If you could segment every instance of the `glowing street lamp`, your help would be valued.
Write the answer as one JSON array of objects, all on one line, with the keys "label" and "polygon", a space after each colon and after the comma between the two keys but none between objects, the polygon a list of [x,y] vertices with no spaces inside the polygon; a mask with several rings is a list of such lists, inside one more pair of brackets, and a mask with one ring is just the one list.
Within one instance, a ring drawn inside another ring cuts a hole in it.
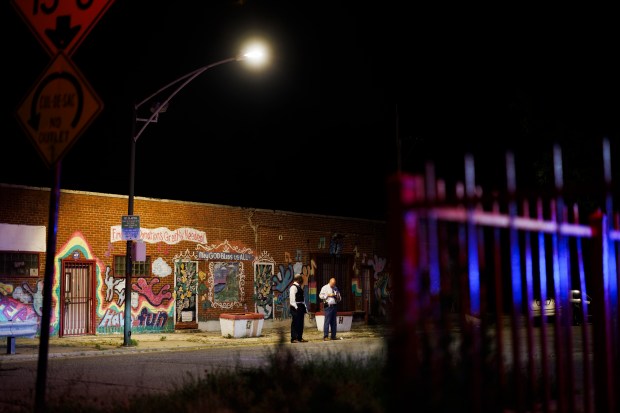
[{"label": "glowing street lamp", "polygon": [[[268,61],[268,52],[264,44],[257,41],[253,41],[245,47],[243,52],[237,56],[217,61],[201,67],[178,78],[162,87],[155,92],[138,103],[134,105],[134,110],[132,122],[132,131],[130,157],[130,171],[128,205],[128,215],[133,215],[134,211],[135,158],[136,142],[149,124],[157,122],[159,114],[167,111],[169,101],[196,78],[210,69],[230,62],[243,61],[248,63],[255,67],[263,66]],[[131,346],[131,301],[130,297],[131,291],[131,280],[133,273],[132,250],[132,242],[131,238],[126,245],[125,299],[124,320],[124,346]],[[176,86],[162,102],[157,102],[151,108],[152,115],[148,118],[137,118],[137,109]],[[144,122],[141,128],[137,130],[137,122]]]}]

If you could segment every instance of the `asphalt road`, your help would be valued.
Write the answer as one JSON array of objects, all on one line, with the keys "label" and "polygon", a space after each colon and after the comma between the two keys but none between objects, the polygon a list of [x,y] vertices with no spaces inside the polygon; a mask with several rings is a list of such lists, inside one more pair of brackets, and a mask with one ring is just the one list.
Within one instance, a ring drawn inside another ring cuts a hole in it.
[{"label": "asphalt road", "polygon": [[[160,393],[181,388],[193,380],[220,369],[241,369],[268,365],[271,356],[288,349],[294,353],[295,359],[301,362],[322,357],[343,357],[362,360],[376,354],[387,355],[387,330],[358,325],[350,332],[339,334],[342,340],[323,342],[321,332],[307,328],[304,335],[309,343],[280,344],[281,337],[277,329],[266,329],[261,337],[237,339],[224,338],[219,333],[176,334],[136,336],[140,346],[133,348],[119,348],[123,337],[77,337],[52,340],[48,363],[46,396],[49,401],[84,400],[101,406],[126,401],[141,394]],[[542,360],[546,360],[551,378],[557,374],[557,353],[559,345],[572,364],[563,366],[565,375],[571,367],[573,374],[574,391],[582,395],[585,379],[584,365],[591,365],[593,349],[591,340],[592,328],[590,324],[587,342],[589,346],[587,352],[581,326],[570,327],[571,343],[556,342],[552,324],[547,324],[545,340],[541,338],[542,328],[532,328],[532,348],[528,349],[527,330],[522,324],[518,329],[520,370],[527,374],[530,359],[536,370],[540,369]],[[31,412],[34,401],[37,370],[37,343],[23,340],[17,344],[18,355],[0,355],[0,412]],[[503,359],[506,370],[513,367],[513,338],[508,318],[503,322]],[[452,352],[459,355],[458,340],[460,333],[457,323],[451,331],[454,337]],[[543,353],[540,346],[544,340],[547,351]],[[581,396],[575,399],[576,405],[581,405]]]},{"label": "asphalt road", "polygon": [[[191,348],[178,350],[143,352],[91,352],[84,355],[77,353],[73,356],[50,358],[48,362],[46,400],[86,400],[96,405],[103,406],[128,400],[137,395],[174,390],[182,387],[193,379],[204,377],[207,372],[223,369],[251,368],[266,365],[270,355],[289,348],[298,360],[306,360],[321,357],[342,357],[363,359],[374,354],[383,354],[386,342],[382,337],[349,339],[326,342],[320,341],[292,344],[261,344],[230,347]],[[13,358],[3,357],[0,361],[0,380],[2,387],[0,398],[0,412],[32,412],[37,374],[37,360],[33,358]]]}]

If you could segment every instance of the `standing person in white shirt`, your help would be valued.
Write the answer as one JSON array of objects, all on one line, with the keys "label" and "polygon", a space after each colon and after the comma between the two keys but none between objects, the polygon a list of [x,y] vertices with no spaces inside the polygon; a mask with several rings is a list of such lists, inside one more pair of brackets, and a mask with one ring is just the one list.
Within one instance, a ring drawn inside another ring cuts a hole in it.
[{"label": "standing person in white shirt", "polygon": [[291,327],[291,343],[295,343],[302,342],[300,343],[308,342],[303,337],[305,313],[307,313],[304,295],[304,291],[302,286],[303,282],[303,276],[299,274],[294,275],[293,283],[289,290],[290,312],[292,316]]},{"label": "standing person in white shirt", "polygon": [[336,278],[331,278],[328,284],[324,285],[319,293],[319,297],[324,303],[324,325],[323,329],[324,334],[323,341],[336,340],[337,322],[337,304],[341,301],[341,296],[336,286]]}]

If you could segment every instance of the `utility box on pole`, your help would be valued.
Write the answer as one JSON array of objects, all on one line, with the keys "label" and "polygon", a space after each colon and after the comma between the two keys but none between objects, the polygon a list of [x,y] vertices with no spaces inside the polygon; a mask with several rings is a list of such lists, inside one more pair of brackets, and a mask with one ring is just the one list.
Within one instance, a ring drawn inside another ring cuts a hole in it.
[{"label": "utility box on pole", "polygon": [[144,241],[140,240],[136,241],[134,241],[132,245],[132,261],[137,262],[141,262],[146,261],[146,245]]}]

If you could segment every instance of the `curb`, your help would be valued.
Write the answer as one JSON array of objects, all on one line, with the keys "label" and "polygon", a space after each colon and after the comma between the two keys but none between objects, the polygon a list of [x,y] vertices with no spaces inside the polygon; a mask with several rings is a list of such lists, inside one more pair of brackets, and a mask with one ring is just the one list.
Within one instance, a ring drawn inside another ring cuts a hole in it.
[{"label": "curb", "polygon": [[[274,327],[267,330],[263,329],[261,336],[254,337],[231,338],[222,336],[220,332],[209,331],[183,332],[134,334],[132,338],[139,342],[137,346],[123,347],[123,335],[112,335],[76,336],[59,338],[55,337],[51,338],[48,347],[48,359],[77,358],[87,357],[114,356],[139,353],[204,350],[216,347],[221,348],[232,348],[244,346],[274,346],[279,344],[292,345],[288,339],[288,331],[285,326]],[[39,360],[39,338],[18,338],[16,342],[16,354],[0,354],[0,364],[13,362]],[[382,338],[387,336],[387,326],[380,326],[356,325],[351,331],[338,333],[339,339],[344,340],[359,338]],[[305,327],[304,336],[310,342],[323,343],[323,334],[314,327]]]}]

